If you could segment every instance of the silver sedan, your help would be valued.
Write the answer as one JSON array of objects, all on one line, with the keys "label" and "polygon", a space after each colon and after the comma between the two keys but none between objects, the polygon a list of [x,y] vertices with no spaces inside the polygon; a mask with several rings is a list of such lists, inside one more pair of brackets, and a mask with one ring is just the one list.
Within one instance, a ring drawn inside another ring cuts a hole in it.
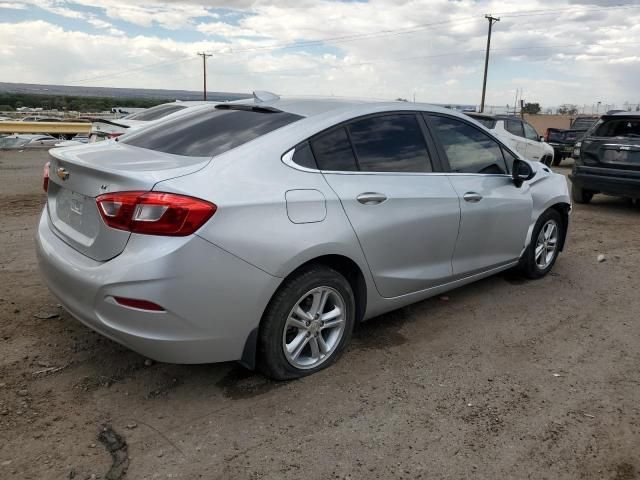
[{"label": "silver sedan", "polygon": [[52,150],[44,181],[48,198],[40,222],[36,241],[41,271],[51,291],[74,317],[94,330],[152,359],[177,363],[201,363],[236,360],[279,380],[309,375],[333,363],[348,343],[356,323],[508,269],[519,268],[529,279],[547,275],[564,246],[571,209],[566,180],[542,164],[528,162],[474,120],[442,108],[407,102],[370,102],[329,99],[284,98],[257,92],[254,99],[217,105],[198,110],[114,141]]}]

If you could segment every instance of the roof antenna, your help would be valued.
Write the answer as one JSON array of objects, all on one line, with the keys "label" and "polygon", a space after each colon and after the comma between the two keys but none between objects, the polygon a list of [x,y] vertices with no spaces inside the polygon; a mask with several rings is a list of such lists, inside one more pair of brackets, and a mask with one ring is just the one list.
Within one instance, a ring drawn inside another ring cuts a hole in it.
[{"label": "roof antenna", "polygon": [[271,92],[265,91],[253,91],[253,96],[256,103],[260,103],[273,101],[281,99],[280,98],[280,96]]}]

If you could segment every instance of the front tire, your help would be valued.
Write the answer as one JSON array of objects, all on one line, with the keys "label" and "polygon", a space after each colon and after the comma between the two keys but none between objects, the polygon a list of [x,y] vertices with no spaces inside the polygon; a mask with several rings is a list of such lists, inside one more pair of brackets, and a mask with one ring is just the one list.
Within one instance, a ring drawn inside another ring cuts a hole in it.
[{"label": "front tire", "polygon": [[324,265],[313,265],[303,269],[286,280],[270,301],[261,322],[258,341],[258,369],[267,376],[277,380],[289,380],[312,374],[333,364],[340,355],[350,340],[355,321],[355,298],[349,282],[338,272]]},{"label": "front tire", "polygon": [[545,276],[553,267],[559,253],[560,240],[564,237],[564,224],[560,214],[554,210],[547,210],[538,219],[534,228],[530,244],[521,260],[520,269],[528,278],[535,279]]}]

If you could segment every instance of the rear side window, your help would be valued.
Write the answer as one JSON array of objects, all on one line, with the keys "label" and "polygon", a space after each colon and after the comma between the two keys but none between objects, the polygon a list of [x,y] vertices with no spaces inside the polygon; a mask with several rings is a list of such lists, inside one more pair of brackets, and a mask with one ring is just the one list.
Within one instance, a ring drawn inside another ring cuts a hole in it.
[{"label": "rear side window", "polygon": [[356,171],[358,170],[352,148],[344,128],[340,128],[318,136],[311,144],[319,169],[333,171]]},{"label": "rear side window", "polygon": [[423,135],[415,115],[408,115],[396,114],[372,117],[353,122],[348,127],[349,132],[360,170],[365,171],[390,172],[432,172],[431,164]]},{"label": "rear side window", "polygon": [[600,137],[640,137],[640,118],[638,119],[622,119],[604,120],[595,130],[594,135]]},{"label": "rear side window", "polygon": [[505,130],[512,134],[517,136],[524,137],[524,134],[522,122],[515,120],[505,120],[504,122],[505,126]]},{"label": "rear side window", "polygon": [[167,105],[159,105],[145,110],[137,113],[132,114],[126,117],[127,120],[148,121],[156,120],[164,117],[170,114],[186,108],[186,106],[177,104],[171,104]]},{"label": "rear side window", "polygon": [[453,118],[440,116],[429,116],[435,128],[436,133],[444,149],[448,159],[451,171],[461,173],[505,174],[508,170],[499,144],[483,132],[476,128],[466,123]]},{"label": "rear side window", "polygon": [[204,111],[200,110],[146,129],[138,134],[134,134],[131,138],[122,140],[122,143],[157,151],[178,155],[200,157],[209,157],[219,155],[270,132],[302,118],[301,116],[283,112],[262,112],[228,109],[222,110],[213,109]]}]

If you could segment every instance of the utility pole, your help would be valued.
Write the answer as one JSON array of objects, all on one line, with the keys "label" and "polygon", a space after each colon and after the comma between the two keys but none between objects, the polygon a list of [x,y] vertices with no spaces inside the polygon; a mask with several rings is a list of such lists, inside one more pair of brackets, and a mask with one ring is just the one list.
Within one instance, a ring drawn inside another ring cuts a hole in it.
[{"label": "utility pole", "polygon": [[205,102],[207,99],[207,91],[206,72],[207,72],[206,67],[206,62],[207,58],[212,56],[212,54],[208,54],[204,52],[200,52],[196,54],[200,56],[201,56],[203,60],[203,97]]},{"label": "utility pole", "polygon": [[485,100],[488,66],[492,28],[493,23],[500,21],[500,19],[496,17],[492,17],[489,13],[489,15],[485,15],[489,22],[487,41],[486,54],[485,59],[484,76],[483,83],[482,96],[480,108],[480,112],[484,111]]}]

